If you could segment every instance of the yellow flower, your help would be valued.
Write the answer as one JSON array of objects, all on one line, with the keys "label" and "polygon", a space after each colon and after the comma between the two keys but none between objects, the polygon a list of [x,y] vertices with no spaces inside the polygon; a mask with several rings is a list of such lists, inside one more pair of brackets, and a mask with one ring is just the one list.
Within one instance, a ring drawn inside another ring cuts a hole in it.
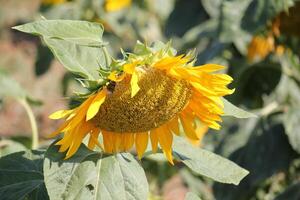
[{"label": "yellow flower", "polygon": [[247,57],[249,61],[255,61],[264,59],[267,56],[272,52],[274,51],[274,39],[271,35],[267,37],[261,36],[254,36],[248,47],[248,52]]},{"label": "yellow flower", "polygon": [[[208,127],[214,129],[219,129],[224,106],[220,97],[231,94],[235,91],[226,87],[233,79],[225,74],[214,74],[225,67],[214,64],[208,64],[201,66],[194,66],[190,56],[175,56],[155,52],[149,56],[130,56],[126,62],[122,63],[119,71],[114,71],[109,75],[107,84],[90,96],[78,107],[72,110],[63,110],[53,113],[49,118],[56,119],[65,118],[65,121],[58,130],[51,134],[52,138],[63,131],[64,137],[55,144],[60,145],[60,152],[66,152],[66,158],[70,157],[76,152],[84,138],[89,134],[88,147],[93,150],[96,145],[102,148],[104,152],[109,153],[128,151],[135,145],[138,156],[141,160],[150,140],[153,152],[157,151],[159,145],[169,162],[173,164],[172,152],[173,134],[180,135],[180,123],[183,129],[185,137],[193,143],[199,143],[206,132]],[[103,139],[103,144],[98,141],[99,134]]]},{"label": "yellow flower", "polygon": [[106,0],[105,5],[105,9],[106,11],[111,12],[115,11],[120,10],[131,5],[131,0]]},{"label": "yellow flower", "polygon": [[45,5],[51,5],[52,3],[52,5],[64,3],[66,0],[42,0],[42,3]]}]

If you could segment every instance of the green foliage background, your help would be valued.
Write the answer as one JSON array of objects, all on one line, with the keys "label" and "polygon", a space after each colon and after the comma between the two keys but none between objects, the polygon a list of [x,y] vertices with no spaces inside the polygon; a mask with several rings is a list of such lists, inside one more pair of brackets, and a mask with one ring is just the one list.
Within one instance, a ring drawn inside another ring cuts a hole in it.
[{"label": "green foliage background", "polygon": [[[54,56],[46,46],[50,47],[55,56],[67,69],[75,74],[64,72],[59,91],[61,96],[70,96],[72,88],[79,89],[80,85],[74,82],[74,78],[87,78],[91,80],[90,85],[99,77],[99,73],[95,73],[99,66],[106,66],[107,61],[103,45],[107,47],[110,54],[117,58],[121,57],[120,50],[132,51],[137,40],[145,41],[149,44],[156,41],[171,41],[180,54],[195,48],[197,64],[214,63],[228,66],[226,72],[234,78],[233,86],[237,91],[227,99],[234,104],[251,111],[256,114],[257,118],[238,119],[225,116],[221,132],[210,131],[204,139],[202,149],[191,149],[179,140],[175,149],[183,163],[171,167],[160,154],[147,156],[139,163],[133,155],[126,153],[115,156],[106,156],[98,152],[92,152],[82,146],[78,154],[70,161],[62,162],[63,155],[58,154],[51,142],[45,139],[41,150],[29,150],[28,140],[6,136],[0,142],[0,199],[79,199],[138,199],[160,199],[167,198],[162,188],[174,177],[180,177],[183,187],[190,191],[185,198],[210,200],[215,199],[227,200],[299,199],[300,182],[300,134],[299,130],[300,114],[300,95],[299,28],[298,12],[292,10],[299,7],[299,1],[292,0],[135,0],[130,7],[110,13],[103,9],[104,0],[75,0],[56,5],[41,5],[38,0],[10,0],[9,2],[0,0],[0,41],[9,40],[19,43],[25,40],[31,42],[37,50],[34,65],[34,76],[39,77],[45,76],[53,68]],[[273,19],[279,15],[286,15],[290,17],[288,21],[294,29],[281,30],[281,35],[276,39],[276,43],[283,45],[285,49],[283,56],[272,53],[257,62],[250,62],[247,58],[248,45],[254,36],[269,32]],[[30,96],[31,91],[24,89],[10,77],[10,66],[6,66],[4,53],[0,62],[0,97],[3,104],[0,111],[5,107],[7,99],[18,99],[34,108],[38,106],[43,110],[43,103]],[[16,29],[42,36],[42,42],[11,30],[10,27],[36,20],[41,20],[41,16],[48,19],[84,20],[103,23],[105,32],[100,26],[74,23],[69,21],[59,29],[57,25],[43,23],[34,27],[20,27]],[[210,152],[210,151],[227,158],[250,172],[238,186],[223,184],[228,183],[237,184],[245,174],[238,166]],[[243,112],[229,105],[228,114],[243,118]],[[34,11],[28,12],[29,4],[37,6]],[[73,33],[80,33],[81,38],[74,38]],[[70,99],[70,105],[76,104],[76,100]],[[22,69],[23,62],[17,66]],[[1,120],[0,125],[7,122]]]}]

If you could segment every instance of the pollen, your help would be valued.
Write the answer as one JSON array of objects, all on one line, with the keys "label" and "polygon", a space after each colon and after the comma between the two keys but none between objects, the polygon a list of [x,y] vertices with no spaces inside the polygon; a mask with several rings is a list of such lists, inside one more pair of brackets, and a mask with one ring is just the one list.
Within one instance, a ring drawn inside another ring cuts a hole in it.
[{"label": "pollen", "polygon": [[184,80],[176,79],[167,75],[163,71],[152,68],[140,68],[138,71],[139,80],[138,84],[140,88],[139,92],[132,98],[131,95],[130,76],[124,78],[121,82],[116,83],[114,90],[108,94],[97,115],[92,120],[93,124],[102,130],[111,132],[128,133],[148,132],[149,131],[160,126],[170,120],[183,110],[189,101],[192,95],[192,91],[188,82]]}]

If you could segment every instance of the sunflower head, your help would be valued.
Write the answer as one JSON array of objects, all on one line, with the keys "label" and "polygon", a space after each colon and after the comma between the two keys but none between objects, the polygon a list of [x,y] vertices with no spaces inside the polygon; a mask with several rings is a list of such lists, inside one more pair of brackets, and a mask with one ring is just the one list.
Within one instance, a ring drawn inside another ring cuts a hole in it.
[{"label": "sunflower head", "polygon": [[67,0],[42,0],[42,4],[47,5],[54,5],[63,3]]},{"label": "sunflower head", "polygon": [[106,11],[109,12],[117,11],[127,7],[131,5],[131,1],[133,0],[106,0],[104,6]]},{"label": "sunflower head", "polygon": [[[169,44],[151,47],[139,43],[133,54],[125,54],[124,59],[112,62],[110,74],[105,79],[106,81],[90,94],[81,105],[72,110],[63,110],[53,113],[49,118],[56,119],[65,118],[65,122],[61,126],[52,136],[63,133],[63,137],[58,143],[61,152],[67,151],[66,158],[72,156],[77,150],[84,138],[88,136],[88,148],[93,149],[97,146],[107,153],[114,153],[122,151],[129,151],[134,145],[140,159],[148,146],[148,141],[151,141],[152,151],[156,152],[159,146],[166,156],[170,163],[173,163],[172,150],[173,134],[185,136],[190,142],[198,144],[208,128],[220,129],[221,116],[223,112],[223,103],[220,97],[231,94],[235,91],[228,89],[227,85],[232,82],[232,78],[225,74],[219,74],[213,73],[225,67],[214,64],[208,64],[200,66],[194,66],[195,60],[191,54],[177,56],[175,50],[171,48]],[[98,142],[101,136],[103,143]]]}]

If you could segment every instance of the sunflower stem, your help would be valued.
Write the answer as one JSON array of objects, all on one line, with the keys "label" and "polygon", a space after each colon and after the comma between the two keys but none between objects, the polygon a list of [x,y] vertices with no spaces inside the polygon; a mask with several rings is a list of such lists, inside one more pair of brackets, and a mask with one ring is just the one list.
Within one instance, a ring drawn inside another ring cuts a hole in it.
[{"label": "sunflower stem", "polygon": [[27,101],[24,99],[20,99],[19,101],[20,103],[24,108],[28,116],[30,123],[32,131],[32,149],[37,149],[39,145],[38,131],[37,126],[36,120],[34,116],[33,112]]}]

